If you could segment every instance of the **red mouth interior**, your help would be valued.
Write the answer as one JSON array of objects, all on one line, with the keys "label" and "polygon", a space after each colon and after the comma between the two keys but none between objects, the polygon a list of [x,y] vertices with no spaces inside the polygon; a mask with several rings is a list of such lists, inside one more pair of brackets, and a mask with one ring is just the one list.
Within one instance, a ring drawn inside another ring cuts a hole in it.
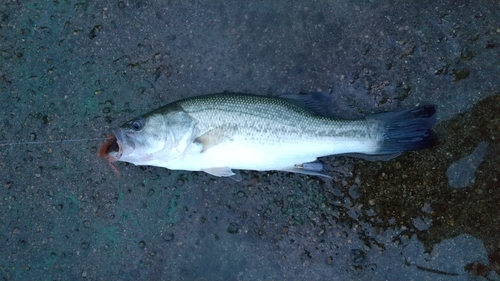
[{"label": "red mouth interior", "polygon": [[102,145],[97,155],[99,157],[103,157],[109,161],[108,156],[109,153],[115,151],[119,151],[119,147],[115,135],[112,134],[108,136],[109,138],[107,142]]}]

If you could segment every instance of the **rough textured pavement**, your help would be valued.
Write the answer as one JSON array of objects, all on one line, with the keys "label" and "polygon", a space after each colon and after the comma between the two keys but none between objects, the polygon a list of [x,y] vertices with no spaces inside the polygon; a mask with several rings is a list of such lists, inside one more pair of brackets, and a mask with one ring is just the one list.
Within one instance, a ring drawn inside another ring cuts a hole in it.
[{"label": "rough textured pavement", "polygon": [[[500,280],[500,191],[499,187],[500,137],[500,6],[498,1],[274,1],[6,1],[0,2],[0,220],[0,278],[8,280]],[[241,183],[200,173],[117,164],[124,178],[118,179],[106,163],[95,155],[103,140],[75,140],[105,138],[111,129],[136,116],[177,99],[224,91],[276,96],[285,93],[324,92],[332,98],[326,106],[346,117],[359,117],[375,112],[432,103],[438,107],[440,146],[420,152],[404,154],[390,161],[369,161],[347,157],[323,158],[327,171],[335,177],[332,181],[290,173],[242,171]]]}]

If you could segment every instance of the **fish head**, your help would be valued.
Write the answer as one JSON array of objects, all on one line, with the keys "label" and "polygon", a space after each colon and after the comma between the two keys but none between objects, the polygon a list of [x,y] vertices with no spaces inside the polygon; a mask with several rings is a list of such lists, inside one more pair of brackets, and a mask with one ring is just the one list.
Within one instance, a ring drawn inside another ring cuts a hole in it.
[{"label": "fish head", "polygon": [[132,119],[113,131],[114,139],[110,139],[102,148],[105,158],[111,163],[118,161],[130,162],[136,165],[154,165],[158,166],[162,163],[166,163],[179,157],[183,154],[193,139],[194,122],[189,116],[182,111],[154,111],[149,114]]},{"label": "fish head", "polygon": [[113,131],[119,148],[117,152],[114,156],[116,160],[133,163],[137,165],[145,165],[154,158],[158,156],[157,154],[161,152],[163,155],[172,143],[169,139],[169,135],[167,131],[164,118],[159,113],[151,116],[142,116],[132,119]]}]

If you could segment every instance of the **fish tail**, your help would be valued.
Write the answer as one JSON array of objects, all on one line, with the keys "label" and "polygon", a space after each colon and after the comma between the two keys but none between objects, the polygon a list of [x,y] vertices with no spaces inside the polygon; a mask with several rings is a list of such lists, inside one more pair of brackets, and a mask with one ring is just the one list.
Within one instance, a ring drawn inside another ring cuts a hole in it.
[{"label": "fish tail", "polygon": [[430,105],[424,105],[412,109],[376,114],[368,117],[381,121],[385,132],[376,154],[390,154],[399,153],[405,151],[411,151],[424,149],[434,146],[438,144],[438,139],[436,134],[432,129],[436,122],[436,110],[434,106]]}]

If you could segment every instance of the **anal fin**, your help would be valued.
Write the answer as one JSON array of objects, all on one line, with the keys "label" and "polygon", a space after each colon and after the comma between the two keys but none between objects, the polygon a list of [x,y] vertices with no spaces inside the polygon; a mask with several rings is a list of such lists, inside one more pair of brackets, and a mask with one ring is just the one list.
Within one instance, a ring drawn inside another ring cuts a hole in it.
[{"label": "anal fin", "polygon": [[332,177],[322,173],[320,173],[323,169],[323,164],[317,160],[315,161],[299,164],[297,164],[292,167],[288,169],[284,169],[283,171],[285,171],[295,173],[299,173],[309,175],[324,177],[331,179]]}]

